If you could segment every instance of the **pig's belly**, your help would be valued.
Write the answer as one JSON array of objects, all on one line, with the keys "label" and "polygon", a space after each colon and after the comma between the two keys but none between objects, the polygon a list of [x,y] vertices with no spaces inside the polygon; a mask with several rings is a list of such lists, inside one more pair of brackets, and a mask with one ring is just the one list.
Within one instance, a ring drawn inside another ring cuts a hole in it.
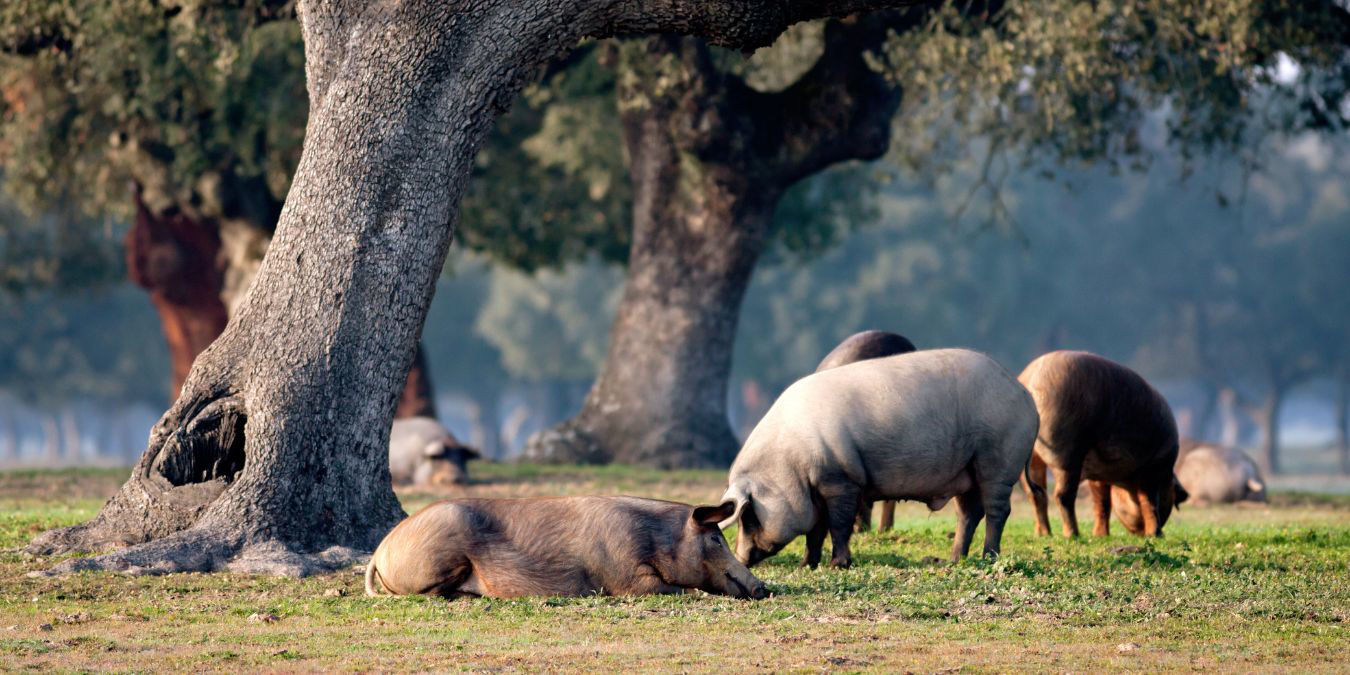
[{"label": "pig's belly", "polygon": [[867,494],[873,499],[910,500],[927,503],[934,510],[941,508],[950,498],[966,493],[974,487],[974,481],[969,471],[964,468],[952,476],[930,474],[926,476],[910,475],[900,480],[891,480],[886,484],[874,486]]}]

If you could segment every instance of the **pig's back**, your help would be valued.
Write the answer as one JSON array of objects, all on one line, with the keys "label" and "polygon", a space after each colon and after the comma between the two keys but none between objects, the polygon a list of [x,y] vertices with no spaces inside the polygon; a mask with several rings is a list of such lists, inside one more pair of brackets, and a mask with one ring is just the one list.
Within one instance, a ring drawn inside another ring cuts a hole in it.
[{"label": "pig's back", "polygon": [[1060,466],[1062,458],[1085,452],[1084,473],[1086,478],[1107,480],[1120,479],[1163,461],[1175,462],[1178,437],[1171,410],[1165,399],[1142,377],[1129,368],[1095,354],[1073,351],[1055,351],[1034,359],[1018,378],[1033,395],[1040,418],[1040,438],[1054,456],[1043,458],[1053,466]]},{"label": "pig's back", "polygon": [[799,448],[804,456],[787,458],[805,465],[841,465],[850,473],[861,471],[871,475],[895,466],[911,472],[946,472],[950,466],[967,464],[974,441],[996,438],[1012,429],[1034,424],[1035,411],[1029,395],[1004,369],[986,355],[963,349],[936,349],[862,361],[815,373],[794,383],[781,396],[747,440],[747,449],[757,445]]}]

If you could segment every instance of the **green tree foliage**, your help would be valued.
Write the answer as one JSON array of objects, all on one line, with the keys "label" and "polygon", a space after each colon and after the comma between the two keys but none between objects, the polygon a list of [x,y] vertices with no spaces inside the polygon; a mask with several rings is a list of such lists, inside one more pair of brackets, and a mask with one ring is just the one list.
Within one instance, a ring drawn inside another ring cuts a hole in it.
[{"label": "green tree foliage", "polygon": [[[144,187],[144,199],[154,211],[179,210],[197,217],[218,218],[245,208],[236,202],[261,198],[278,204],[284,197],[300,153],[307,113],[301,40],[291,5],[265,0],[228,3],[204,1],[167,6],[148,0],[19,0],[0,9],[0,176],[16,208],[0,214],[0,262],[7,287],[54,284],[54,277],[24,268],[57,265],[65,258],[80,259],[103,281],[121,272],[88,259],[88,246],[119,237],[134,210],[130,188],[133,180]],[[532,90],[501,123],[477,159],[473,190],[463,204],[460,233],[464,245],[522,269],[559,265],[595,254],[606,260],[623,260],[627,246],[627,187],[617,132],[576,138],[561,166],[553,149],[566,129],[565,115],[585,115],[613,123],[613,71],[596,63],[589,47],[559,75]],[[561,97],[570,103],[554,110],[550,103]],[[273,222],[254,224],[269,231]]]},{"label": "green tree foliage", "polygon": [[291,9],[265,0],[163,4],[146,0],[17,0],[0,9],[0,89],[4,94],[0,110],[0,160],[7,190],[31,211],[46,211],[59,204],[73,204],[90,216],[130,219],[129,183],[134,180],[146,187],[146,201],[157,208],[169,203],[185,208],[210,208],[222,179],[256,179],[272,199],[283,200],[301,147],[306,111],[302,48],[297,24],[284,18]]},{"label": "green tree foliage", "polygon": [[630,193],[613,99],[614,73],[596,58],[594,44],[583,45],[538,84],[528,87],[510,112],[500,118],[484,149],[477,155],[472,186],[461,207],[458,239],[468,248],[514,268],[530,271],[543,267],[558,267],[593,256],[612,263],[626,260],[628,246]]},{"label": "green tree foliage", "polygon": [[1350,90],[1350,15],[1338,2],[1290,0],[1206,0],[1180,3],[1163,0],[1119,0],[1087,3],[1070,0],[1010,2],[992,16],[970,16],[953,4],[934,15],[928,28],[895,38],[884,61],[907,90],[908,101],[900,121],[898,156],[911,166],[933,168],[932,160],[963,156],[943,149],[964,146],[970,138],[990,138],[989,152],[1016,148],[1025,162],[1102,162],[1117,168],[1137,165],[1150,154],[1140,136],[1153,110],[1168,109],[1166,137],[1183,157],[1215,151],[1231,151],[1274,130],[1344,129],[1350,112],[1346,97]]}]

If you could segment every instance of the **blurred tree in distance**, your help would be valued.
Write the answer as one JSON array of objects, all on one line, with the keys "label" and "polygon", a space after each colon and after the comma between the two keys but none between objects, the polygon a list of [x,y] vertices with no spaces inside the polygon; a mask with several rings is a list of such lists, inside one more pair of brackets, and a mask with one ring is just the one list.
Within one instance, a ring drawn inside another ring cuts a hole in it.
[{"label": "blurred tree in distance", "polygon": [[[785,180],[764,169],[766,159],[826,147],[837,156],[802,173],[811,174],[838,160],[876,156],[847,147],[860,139],[884,139],[902,92],[892,151],[897,161],[930,177],[944,177],[971,150],[985,155],[966,194],[955,196],[953,214],[961,218],[978,192],[988,193],[989,223],[1017,235],[1002,196],[1010,157],[1043,167],[1049,177],[1055,166],[1145,166],[1150,154],[1140,138],[1150,113],[1165,109],[1169,146],[1183,156],[1231,152],[1268,131],[1339,130],[1344,121],[1350,19],[1339,4],[1218,0],[1180,5],[1155,1],[1086,3],[1064,0],[1052,3],[946,3],[935,9],[828,22],[789,32],[757,64],[692,41],[639,40],[619,48],[619,108],[635,184],[633,264],[610,339],[609,355],[579,416],[531,442],[532,456],[569,461],[616,461],[672,466],[726,463],[735,450],[723,409],[731,347],[724,335],[733,331],[746,279],[766,244],[779,190],[803,177],[788,170]],[[833,85],[843,89],[827,97],[842,113],[820,113],[804,103]],[[579,115],[573,132],[556,135],[575,145],[577,136],[610,126]],[[883,49],[866,37],[870,21],[891,33]],[[828,197],[856,201],[866,196],[845,187]],[[885,74],[890,88],[868,82],[867,74]],[[868,69],[847,68],[851,58],[866,61]],[[752,131],[736,126],[743,119],[756,120]],[[818,122],[827,141],[807,131]],[[1279,73],[1290,62],[1293,76]]]}]

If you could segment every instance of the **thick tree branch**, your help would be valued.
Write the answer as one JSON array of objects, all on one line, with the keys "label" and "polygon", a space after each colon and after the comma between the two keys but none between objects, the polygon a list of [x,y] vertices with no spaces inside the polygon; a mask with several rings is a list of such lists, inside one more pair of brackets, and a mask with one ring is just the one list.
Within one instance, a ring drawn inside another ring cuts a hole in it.
[{"label": "thick tree branch", "polygon": [[766,158],[772,175],[784,186],[816,173],[833,164],[852,159],[871,160],[882,156],[889,147],[891,122],[901,103],[902,91],[867,63],[866,56],[882,47],[890,31],[901,33],[920,25],[926,12],[918,10],[895,10],[875,14],[828,22],[825,27],[825,48],[823,54],[808,72],[786,90],[764,97],[765,113],[777,109],[781,122],[763,145],[775,151]]},{"label": "thick tree branch", "polygon": [[592,34],[598,37],[647,33],[673,33],[700,37],[715,45],[742,50],[751,50],[770,45],[784,30],[794,24],[815,19],[846,16],[889,8],[922,5],[934,6],[940,3],[921,0],[782,0],[775,2],[748,0],[615,0],[609,8],[605,23]]}]

